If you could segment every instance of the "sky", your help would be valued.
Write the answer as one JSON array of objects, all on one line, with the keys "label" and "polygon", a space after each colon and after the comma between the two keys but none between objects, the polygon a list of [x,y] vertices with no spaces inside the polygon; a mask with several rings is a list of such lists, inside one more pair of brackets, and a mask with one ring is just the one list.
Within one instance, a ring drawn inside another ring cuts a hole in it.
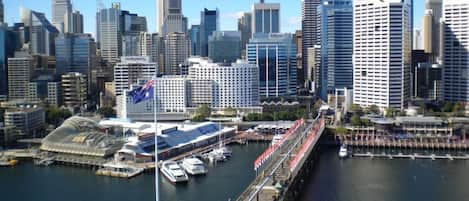
[{"label": "sky", "polygon": [[[203,8],[214,9],[218,8],[220,12],[220,25],[221,30],[237,30],[237,18],[244,12],[250,11],[253,3],[258,2],[258,0],[183,0],[183,14],[189,18],[189,24],[200,24],[200,12]],[[151,32],[156,32],[156,0],[72,0],[74,9],[79,11],[85,16],[85,33],[95,33],[96,27],[96,2],[102,2],[105,7],[110,7],[112,2],[120,2],[122,10],[127,10],[138,15],[147,17],[148,30]],[[4,0],[5,8],[5,18],[8,23],[12,24],[19,21],[19,8],[22,6],[37,11],[45,13],[49,20],[51,19],[51,0]],[[301,0],[266,0],[266,2],[276,2],[281,4],[281,32],[292,32],[301,29]],[[424,12],[424,0],[414,0],[415,7],[414,23],[415,27],[420,27],[420,22]]]}]

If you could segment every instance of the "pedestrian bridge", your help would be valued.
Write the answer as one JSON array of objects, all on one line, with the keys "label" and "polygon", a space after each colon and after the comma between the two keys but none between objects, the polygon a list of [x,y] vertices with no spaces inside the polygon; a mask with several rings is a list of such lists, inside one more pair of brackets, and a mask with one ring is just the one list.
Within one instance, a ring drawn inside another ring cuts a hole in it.
[{"label": "pedestrian bridge", "polygon": [[319,116],[316,119],[308,121],[303,119],[296,121],[294,125],[287,131],[283,139],[279,142],[270,146],[265,152],[260,155],[254,163],[254,170],[257,174],[256,178],[238,198],[237,201],[262,201],[283,200],[287,197],[291,187],[295,182],[303,166],[306,161],[324,132],[325,128],[325,120]]}]

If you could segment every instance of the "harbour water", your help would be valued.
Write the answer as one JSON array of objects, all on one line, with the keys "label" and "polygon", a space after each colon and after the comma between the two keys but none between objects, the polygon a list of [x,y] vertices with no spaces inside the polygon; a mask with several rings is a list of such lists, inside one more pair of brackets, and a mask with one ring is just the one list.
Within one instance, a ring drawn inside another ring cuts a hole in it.
[{"label": "harbour water", "polygon": [[[154,177],[150,172],[128,180],[115,178],[96,176],[91,169],[85,168],[62,166],[37,167],[30,163],[23,163],[15,167],[0,169],[0,190],[1,200],[10,201],[92,201],[154,201]],[[234,145],[229,147],[233,150],[233,157],[227,162],[209,166],[209,172],[207,176],[191,177],[189,183],[175,186],[160,176],[160,201],[221,201],[234,200],[254,178],[253,161],[269,145],[265,143],[251,143],[247,145]]]},{"label": "harbour water", "polygon": [[463,160],[442,160],[418,159],[414,160],[408,159],[389,159],[351,158],[342,160],[337,157],[338,148],[324,148],[320,150],[320,156],[310,177],[305,179],[306,184],[302,195],[300,201],[415,201],[419,200],[432,201],[465,201],[469,200],[469,192],[467,189],[469,182],[469,161]]}]

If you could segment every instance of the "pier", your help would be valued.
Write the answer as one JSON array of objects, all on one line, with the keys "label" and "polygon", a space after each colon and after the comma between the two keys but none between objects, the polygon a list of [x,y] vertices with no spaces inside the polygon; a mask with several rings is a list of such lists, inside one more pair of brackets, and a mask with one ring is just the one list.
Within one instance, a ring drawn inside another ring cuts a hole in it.
[{"label": "pier", "polygon": [[284,200],[288,200],[295,196],[295,190],[298,186],[298,179],[302,173],[304,165],[317,144],[323,133],[325,128],[325,120],[319,117],[312,121],[298,120],[293,127],[288,130],[283,140],[269,147],[255,162],[254,167],[257,173],[256,178],[237,199],[239,201],[261,201]]}]

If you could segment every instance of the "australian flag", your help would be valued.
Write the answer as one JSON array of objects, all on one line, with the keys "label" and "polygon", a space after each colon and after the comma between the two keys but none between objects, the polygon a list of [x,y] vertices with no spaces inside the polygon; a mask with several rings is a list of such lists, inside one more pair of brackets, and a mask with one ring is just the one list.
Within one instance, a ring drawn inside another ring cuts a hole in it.
[{"label": "australian flag", "polygon": [[127,93],[129,94],[126,94],[130,97],[131,97],[133,103],[136,104],[146,100],[154,98],[153,97],[154,92],[154,88],[155,80],[153,79],[148,81],[144,84],[144,85],[133,90]]}]

